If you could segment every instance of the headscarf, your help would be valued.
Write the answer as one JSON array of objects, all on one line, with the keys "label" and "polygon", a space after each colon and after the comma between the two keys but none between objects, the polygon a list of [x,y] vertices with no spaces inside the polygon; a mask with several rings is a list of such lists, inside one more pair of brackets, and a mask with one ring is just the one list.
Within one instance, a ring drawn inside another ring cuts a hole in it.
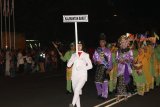
[{"label": "headscarf", "polygon": [[118,40],[118,42],[120,46],[120,48],[124,49],[128,48],[129,44],[130,44],[130,40],[129,37],[125,36],[127,35],[122,35]]}]

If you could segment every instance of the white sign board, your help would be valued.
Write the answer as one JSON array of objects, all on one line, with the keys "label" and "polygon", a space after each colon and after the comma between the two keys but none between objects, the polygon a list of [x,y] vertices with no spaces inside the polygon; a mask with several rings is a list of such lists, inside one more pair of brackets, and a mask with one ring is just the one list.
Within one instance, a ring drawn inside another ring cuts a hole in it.
[{"label": "white sign board", "polygon": [[80,22],[88,22],[88,15],[63,15],[63,22],[66,23],[74,23],[75,25],[75,34],[76,48],[76,52],[78,55],[78,34],[77,23]]},{"label": "white sign board", "polygon": [[66,23],[79,22],[88,22],[88,15],[63,15],[63,22]]}]

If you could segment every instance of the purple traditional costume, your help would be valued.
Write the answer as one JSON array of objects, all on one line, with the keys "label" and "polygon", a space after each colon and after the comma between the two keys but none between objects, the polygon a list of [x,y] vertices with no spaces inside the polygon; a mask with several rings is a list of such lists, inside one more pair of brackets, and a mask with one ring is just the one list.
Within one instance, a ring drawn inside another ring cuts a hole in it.
[{"label": "purple traditional costume", "polygon": [[[117,51],[116,55],[116,59],[118,63],[118,77],[122,75],[124,76],[125,84],[128,84],[130,80],[129,75],[132,73],[131,64],[133,60],[133,52],[134,51],[130,50],[126,52],[121,52],[121,50],[120,50],[118,51]],[[120,63],[120,60],[123,60],[123,63]]]},{"label": "purple traditional costume", "polygon": [[99,96],[100,96],[106,99],[108,96],[108,87],[109,73],[108,73],[109,71],[107,70],[112,68],[112,55],[109,49],[108,49],[104,47],[105,48],[98,47],[95,51],[93,55],[93,60],[95,64],[96,66],[97,64],[97,67],[95,77],[95,82],[98,95]]},{"label": "purple traditional costume", "polygon": [[123,96],[127,96],[127,92],[129,91],[133,91],[133,86],[132,82],[133,84],[132,79],[133,81],[131,74],[132,74],[132,70],[131,65],[133,61],[133,51],[128,48],[129,41],[127,37],[128,36],[123,35],[119,40],[120,48],[118,50],[116,54],[116,58],[118,65],[117,78],[118,76],[117,83],[117,95],[120,96],[118,95]]}]

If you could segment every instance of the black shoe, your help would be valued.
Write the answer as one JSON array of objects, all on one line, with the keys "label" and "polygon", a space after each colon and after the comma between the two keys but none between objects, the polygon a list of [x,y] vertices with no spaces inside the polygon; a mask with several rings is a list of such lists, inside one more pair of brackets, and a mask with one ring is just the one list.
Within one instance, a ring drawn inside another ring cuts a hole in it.
[{"label": "black shoe", "polygon": [[99,95],[98,94],[97,99],[102,99],[102,97],[103,96]]},{"label": "black shoe", "polygon": [[74,107],[73,104],[69,104],[69,107]]},{"label": "black shoe", "polygon": [[103,97],[100,98],[105,101],[107,100],[107,98]]},{"label": "black shoe", "polygon": [[66,91],[67,96],[68,95],[73,93],[72,92]]},{"label": "black shoe", "polygon": [[110,92],[107,94],[112,95],[113,95],[114,92]]}]

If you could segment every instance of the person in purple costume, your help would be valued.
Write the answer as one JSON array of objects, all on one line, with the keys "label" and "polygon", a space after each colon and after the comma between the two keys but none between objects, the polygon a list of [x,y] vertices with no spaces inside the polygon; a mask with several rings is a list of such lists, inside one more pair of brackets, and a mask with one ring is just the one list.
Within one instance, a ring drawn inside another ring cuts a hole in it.
[{"label": "person in purple costume", "polygon": [[108,95],[108,85],[109,75],[109,71],[111,71],[112,67],[112,56],[111,52],[107,47],[106,49],[106,44],[105,35],[101,35],[100,42],[99,40],[100,46],[101,47],[98,47],[95,51],[93,55],[93,61],[97,68],[96,67],[95,78],[95,82],[96,88],[97,90],[98,98],[107,99]]},{"label": "person in purple costume", "polygon": [[132,67],[131,67],[133,59],[133,52],[129,47],[130,42],[129,38],[125,35],[123,35],[119,38],[118,42],[119,44],[119,48],[116,54],[116,60],[118,64],[117,79],[117,100],[119,100],[121,96],[125,96],[125,98],[127,98],[129,94],[128,91],[133,90],[133,86],[132,82],[133,80],[131,75],[132,73]]}]

